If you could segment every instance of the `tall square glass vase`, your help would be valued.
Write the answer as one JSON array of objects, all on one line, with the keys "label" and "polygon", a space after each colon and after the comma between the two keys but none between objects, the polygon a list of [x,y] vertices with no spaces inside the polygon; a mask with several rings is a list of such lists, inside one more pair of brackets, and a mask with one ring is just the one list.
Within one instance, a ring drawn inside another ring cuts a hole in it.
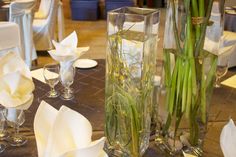
[{"label": "tall square glass vase", "polygon": [[185,155],[182,152],[198,156],[203,156],[203,142],[207,130],[208,112],[215,79],[215,75],[217,63],[217,56],[219,49],[223,27],[222,23],[224,0],[197,0],[169,0],[166,15],[166,22],[165,26],[163,58],[164,60],[164,72],[162,80],[162,87],[160,93],[160,100],[158,108],[159,127],[157,131],[157,136],[156,141],[158,148],[171,156],[177,157]]},{"label": "tall square glass vase", "polygon": [[109,12],[107,22],[107,32],[108,38],[107,45],[106,68],[105,111],[105,134],[107,138],[107,146],[109,154],[122,157],[140,157],[143,155],[149,144],[151,112],[152,107],[153,81],[155,72],[159,21],[159,11],[154,9],[146,9],[131,7],[126,7],[115,10]]}]

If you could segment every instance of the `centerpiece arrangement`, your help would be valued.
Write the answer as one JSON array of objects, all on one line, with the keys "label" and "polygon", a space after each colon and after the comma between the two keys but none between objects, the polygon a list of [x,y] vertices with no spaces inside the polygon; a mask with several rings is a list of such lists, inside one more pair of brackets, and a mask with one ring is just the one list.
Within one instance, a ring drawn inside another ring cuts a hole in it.
[{"label": "centerpiece arrangement", "polygon": [[[158,146],[168,152],[170,155],[177,156],[184,151],[198,156],[202,156],[202,147],[204,136],[207,130],[208,110],[215,78],[215,74],[217,63],[217,56],[211,50],[205,40],[207,37],[207,41],[213,41],[216,45],[216,52],[219,48],[219,44],[221,34],[216,37],[213,35],[223,30],[210,32],[211,26],[215,24],[211,19],[212,16],[216,16],[222,18],[221,9],[224,5],[224,1],[204,0],[169,0],[166,15],[165,35],[164,44],[164,68],[163,87],[161,91],[161,99],[159,109],[159,127],[156,140]],[[215,9],[219,11],[214,15],[211,13],[213,4],[214,4]],[[206,32],[209,32],[207,36]]]},{"label": "centerpiece arrangement", "polygon": [[146,9],[129,7],[125,7],[109,12],[108,15],[107,25],[108,29],[108,50],[106,60],[106,74],[105,109],[105,134],[107,138],[107,145],[109,154],[125,157],[140,157],[146,150],[149,144],[151,113],[153,89],[153,82],[156,64],[156,60],[159,19],[159,11],[152,9]]}]

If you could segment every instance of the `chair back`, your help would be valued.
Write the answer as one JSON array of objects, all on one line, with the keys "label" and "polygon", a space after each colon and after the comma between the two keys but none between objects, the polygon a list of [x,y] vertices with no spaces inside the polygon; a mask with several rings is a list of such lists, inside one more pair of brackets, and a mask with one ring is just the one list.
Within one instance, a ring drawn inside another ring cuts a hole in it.
[{"label": "chair back", "polygon": [[50,10],[51,2],[53,1],[49,0],[41,0],[38,12],[42,14],[41,17],[42,18],[44,18],[48,16]]},{"label": "chair back", "polygon": [[54,34],[56,25],[57,15],[58,10],[59,0],[50,0],[50,7],[48,15],[45,19],[34,19],[33,24],[33,26],[34,36],[33,36],[35,44],[37,50],[47,50],[53,48],[53,46],[51,40],[55,38]]},{"label": "chair back", "polygon": [[20,54],[21,50],[21,46],[20,33],[18,25],[12,22],[0,22],[0,55],[1,56],[5,54],[10,51],[16,52],[16,53]]},{"label": "chair back", "polygon": [[28,66],[31,67],[31,62],[36,59],[37,59],[37,56],[33,41],[33,31],[32,27],[33,17],[33,10],[35,6],[35,0],[22,0],[20,1],[16,1],[11,3],[9,9],[9,13],[10,13],[9,17],[9,21],[14,22],[18,24],[20,29],[21,43],[22,51],[21,56]]}]

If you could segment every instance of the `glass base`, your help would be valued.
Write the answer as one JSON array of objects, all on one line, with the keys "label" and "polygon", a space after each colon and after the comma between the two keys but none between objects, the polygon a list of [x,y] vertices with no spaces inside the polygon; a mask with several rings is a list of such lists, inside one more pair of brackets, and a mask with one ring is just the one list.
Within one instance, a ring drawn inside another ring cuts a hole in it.
[{"label": "glass base", "polygon": [[23,136],[21,136],[15,135],[17,136],[13,136],[7,139],[7,140],[9,144],[9,145],[14,146],[21,146],[25,144],[26,144],[27,140],[27,138]]},{"label": "glass base", "polygon": [[215,83],[214,87],[216,88],[220,88],[221,86],[221,84],[219,83]]},{"label": "glass base", "polygon": [[175,143],[174,145],[170,144],[174,142],[169,142],[172,140],[170,139],[165,139],[161,137],[156,137],[155,142],[156,145],[158,150],[163,154],[167,155],[165,156],[176,157],[182,157],[187,156],[183,154],[185,154],[192,155],[198,157],[199,157],[203,156],[203,150],[201,148],[196,146],[196,147],[184,145],[183,143],[180,143],[180,141],[176,141],[173,143]]},{"label": "glass base", "polygon": [[65,93],[61,94],[60,98],[64,100],[72,100],[74,97],[74,95],[70,93]]},{"label": "glass base", "polygon": [[128,154],[120,150],[116,149],[106,148],[106,152],[107,152],[109,157],[130,157]]},{"label": "glass base", "polygon": [[47,97],[51,98],[55,98],[59,96],[59,93],[56,91],[50,91],[47,93]]},{"label": "glass base", "polygon": [[4,152],[5,148],[6,150],[6,145],[1,143],[0,146],[0,153]]}]

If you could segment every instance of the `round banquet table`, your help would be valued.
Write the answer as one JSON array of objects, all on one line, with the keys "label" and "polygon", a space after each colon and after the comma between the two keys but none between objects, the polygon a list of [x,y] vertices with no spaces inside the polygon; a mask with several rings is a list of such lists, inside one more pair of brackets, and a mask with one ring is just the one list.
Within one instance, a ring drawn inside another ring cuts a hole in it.
[{"label": "round banquet table", "polygon": [[[96,68],[86,69],[76,69],[75,81],[72,86],[73,90],[74,88],[75,98],[69,101],[61,100],[60,98],[50,99],[45,96],[49,89],[48,85],[41,82],[35,79],[33,80],[35,84],[34,99],[33,103],[29,109],[25,111],[26,115],[26,120],[24,124],[20,128],[20,133],[24,135],[28,138],[28,143],[21,147],[12,147],[8,145],[7,149],[2,153],[0,153],[0,157],[38,157],[36,144],[33,127],[33,123],[35,114],[41,100],[44,100],[50,104],[57,109],[58,109],[63,105],[67,106],[85,116],[91,122],[93,129],[93,140],[105,135],[103,131],[104,127],[104,108],[105,86],[105,60],[97,60],[98,64]],[[223,157],[220,147],[219,141],[220,133],[223,127],[228,121],[230,117],[236,121],[236,89],[230,88],[231,87],[222,86],[222,88],[216,89],[214,91],[209,115],[209,119],[208,128],[204,145],[204,156],[209,157]],[[167,156],[158,151],[158,149],[153,140],[150,142],[150,146],[146,152],[143,157],[162,157]],[[62,87],[59,83],[56,87],[56,90],[61,91]],[[236,73],[228,72],[228,76]]]},{"label": "round banquet table", "polygon": [[225,14],[224,25],[224,30],[234,32],[236,32],[236,8],[235,10],[233,9],[231,10],[226,10]]}]

